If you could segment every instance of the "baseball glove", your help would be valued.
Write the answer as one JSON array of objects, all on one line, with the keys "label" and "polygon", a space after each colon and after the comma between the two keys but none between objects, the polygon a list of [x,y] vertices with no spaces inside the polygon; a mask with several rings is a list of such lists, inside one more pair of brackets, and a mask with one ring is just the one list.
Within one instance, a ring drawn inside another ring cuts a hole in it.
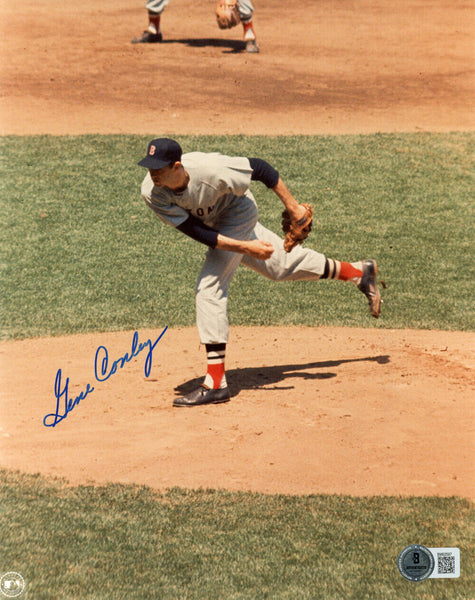
[{"label": "baseball glove", "polygon": [[221,0],[216,7],[216,17],[218,25],[220,29],[229,29],[237,25],[240,21],[240,19],[237,1],[235,0]]},{"label": "baseball glove", "polygon": [[293,221],[290,216],[287,210],[284,210],[282,214],[282,229],[285,234],[284,245],[284,250],[289,253],[297,244],[301,244],[308,236],[312,229],[313,209],[310,204],[301,204],[307,209],[305,214],[299,221]]}]

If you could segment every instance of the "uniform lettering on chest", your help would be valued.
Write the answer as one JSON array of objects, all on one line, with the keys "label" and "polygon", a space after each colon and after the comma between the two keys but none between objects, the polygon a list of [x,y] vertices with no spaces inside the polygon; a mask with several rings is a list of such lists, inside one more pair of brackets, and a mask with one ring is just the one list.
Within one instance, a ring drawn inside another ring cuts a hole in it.
[{"label": "uniform lettering on chest", "polygon": [[206,213],[208,215],[214,211],[215,206],[210,206],[205,209],[201,208],[201,207],[196,209],[196,213],[199,217],[203,217]]}]

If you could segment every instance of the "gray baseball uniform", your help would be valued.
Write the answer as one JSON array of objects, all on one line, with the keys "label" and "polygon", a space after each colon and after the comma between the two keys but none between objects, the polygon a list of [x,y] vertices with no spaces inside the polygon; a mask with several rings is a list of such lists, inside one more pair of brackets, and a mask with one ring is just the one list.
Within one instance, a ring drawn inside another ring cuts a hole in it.
[{"label": "gray baseball uniform", "polygon": [[227,311],[228,290],[236,269],[241,263],[272,280],[318,280],[324,274],[325,256],[310,249],[297,246],[289,254],[284,251],[282,239],[258,222],[258,210],[256,202],[250,190],[252,169],[247,158],[226,156],[218,153],[191,152],[182,155],[181,161],[190,178],[188,186],[183,193],[177,193],[167,188],[154,186],[149,172],[144,178],[141,190],[144,200],[163,222],[174,227],[180,226],[191,214],[223,235],[240,240],[258,239],[270,242],[274,248],[274,252],[268,260],[260,260],[247,255],[217,249],[209,248],[196,285],[196,303],[197,325],[200,339],[203,344],[227,343],[229,330]]},{"label": "gray baseball uniform", "polygon": [[[239,14],[242,22],[246,22],[252,19],[254,9],[251,0],[238,0]],[[169,0],[148,0],[146,4],[146,9],[150,12],[156,14],[161,14],[165,8],[169,4]]]}]

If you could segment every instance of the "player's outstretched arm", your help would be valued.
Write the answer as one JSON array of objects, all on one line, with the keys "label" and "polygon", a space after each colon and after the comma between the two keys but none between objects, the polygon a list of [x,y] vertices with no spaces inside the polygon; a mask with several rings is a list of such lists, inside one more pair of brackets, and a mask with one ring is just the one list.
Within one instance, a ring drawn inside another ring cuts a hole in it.
[{"label": "player's outstretched arm", "polygon": [[283,203],[292,221],[298,221],[304,216],[306,212],[306,208],[302,205],[298,203],[289,190],[283,180],[279,177],[276,185],[272,189],[274,192],[280,199]]},{"label": "player's outstretched arm", "polygon": [[177,226],[178,230],[195,240],[200,242],[210,247],[249,255],[258,259],[267,260],[271,255],[275,251],[271,243],[260,240],[239,240],[222,235],[216,230],[206,225],[191,214],[181,225]]},{"label": "player's outstretched arm", "polygon": [[304,217],[306,211],[304,207],[298,203],[290,192],[280,176],[278,171],[265,160],[258,158],[248,158],[252,171],[251,180],[262,182],[268,188],[273,190],[283,203],[288,213],[291,220],[297,222]]}]

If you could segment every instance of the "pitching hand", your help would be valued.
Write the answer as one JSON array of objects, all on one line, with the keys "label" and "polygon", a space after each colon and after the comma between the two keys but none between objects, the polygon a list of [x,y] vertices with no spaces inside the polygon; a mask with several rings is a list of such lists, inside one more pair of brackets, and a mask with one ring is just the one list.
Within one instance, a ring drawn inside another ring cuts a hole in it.
[{"label": "pitching hand", "polygon": [[255,258],[262,260],[267,260],[274,253],[274,248],[271,243],[266,241],[256,239],[247,242],[246,244],[245,253]]}]

